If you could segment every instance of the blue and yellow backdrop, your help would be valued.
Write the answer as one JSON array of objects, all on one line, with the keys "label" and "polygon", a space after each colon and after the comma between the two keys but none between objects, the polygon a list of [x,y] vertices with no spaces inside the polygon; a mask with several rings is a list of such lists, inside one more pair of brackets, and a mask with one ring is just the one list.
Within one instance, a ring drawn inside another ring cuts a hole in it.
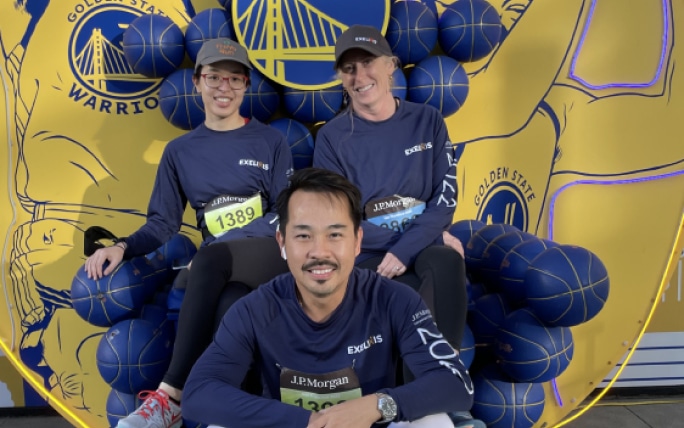
[{"label": "blue and yellow backdrop", "polygon": [[[684,202],[684,75],[677,61],[683,58],[684,4],[679,0],[490,0],[504,24],[501,42],[487,57],[464,65],[469,77],[467,102],[446,120],[458,157],[459,199],[455,218],[508,223],[543,237],[588,248],[602,258],[611,276],[611,298],[596,319],[574,328],[575,355],[568,369],[556,380],[558,399],[548,382],[546,406],[538,425],[559,423],[598,386],[612,385],[620,363],[644,333],[658,335],[661,349],[684,348],[681,257]],[[115,70],[107,65],[120,59],[122,33],[132,20],[146,13],[167,16],[183,30],[198,11],[229,5],[238,40],[247,46],[258,70],[275,83],[294,89],[324,89],[336,84],[331,66],[334,38],[355,22],[387,28],[390,0],[345,1],[169,0],[14,0],[0,4],[0,71],[2,159],[0,229],[3,237],[0,281],[0,406],[25,406],[33,390],[77,426],[107,426],[105,403],[110,389],[97,372],[94,353],[104,329],[87,324],[72,309],[68,291],[75,273],[83,264],[83,232],[96,224],[124,236],[142,224],[158,161],[167,141],[186,132],[171,125],[159,111],[158,91],[162,80],[145,78],[123,67]],[[672,376],[682,364],[664,359],[667,374],[658,371],[663,362],[634,377],[633,383],[684,384],[684,376]],[[285,46],[286,33],[298,25],[331,35]],[[267,27],[281,30],[264,45],[254,41]],[[198,242],[200,236],[188,225],[183,231]],[[260,16],[273,16],[272,26],[264,26]],[[453,0],[436,3],[439,13]],[[84,66],[102,60],[103,68]],[[298,14],[314,20],[291,19]]]}]

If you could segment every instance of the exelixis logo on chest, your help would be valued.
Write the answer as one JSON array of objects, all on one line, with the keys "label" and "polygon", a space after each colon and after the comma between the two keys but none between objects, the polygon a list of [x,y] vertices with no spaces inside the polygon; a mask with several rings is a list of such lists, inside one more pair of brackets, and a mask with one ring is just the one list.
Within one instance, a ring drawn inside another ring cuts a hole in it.
[{"label": "exelixis logo on chest", "polygon": [[116,4],[90,0],[79,3],[66,16],[67,22],[73,25],[67,53],[75,81],[68,85],[68,95],[70,99],[88,109],[106,114],[129,115],[140,114],[158,107],[159,102],[155,93],[161,82],[159,78],[149,78],[136,73],[124,57],[122,42],[124,31],[133,20],[147,13],[164,14],[161,10],[145,2],[130,0]]},{"label": "exelixis logo on chest", "polygon": [[232,15],[238,41],[248,50],[251,61],[265,76],[285,86],[304,90],[325,89],[337,83],[334,69],[334,48],[337,38],[352,25],[357,24],[374,26],[384,33],[389,20],[390,0],[348,0],[342,1],[320,0],[232,0]]}]

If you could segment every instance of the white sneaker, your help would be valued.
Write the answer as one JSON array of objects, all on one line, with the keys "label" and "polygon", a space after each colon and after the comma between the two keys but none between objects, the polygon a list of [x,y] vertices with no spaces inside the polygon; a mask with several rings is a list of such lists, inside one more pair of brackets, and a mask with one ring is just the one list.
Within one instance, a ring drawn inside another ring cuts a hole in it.
[{"label": "white sneaker", "polygon": [[131,414],[118,422],[117,428],[180,428],[182,424],[181,410],[180,406],[172,401],[167,393],[161,389],[154,391],[141,391],[138,398],[144,400],[143,404]]}]

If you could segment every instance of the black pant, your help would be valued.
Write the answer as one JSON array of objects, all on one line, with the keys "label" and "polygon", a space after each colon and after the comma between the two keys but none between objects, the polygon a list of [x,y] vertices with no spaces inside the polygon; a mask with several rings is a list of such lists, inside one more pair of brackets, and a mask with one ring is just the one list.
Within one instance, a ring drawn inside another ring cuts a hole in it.
[{"label": "black pant", "polygon": [[254,289],[278,275],[288,271],[286,262],[281,258],[279,247],[275,238],[251,238],[218,243],[201,248],[192,260],[191,268],[180,273],[175,286],[181,286],[184,281],[186,289],[179,314],[178,326],[171,363],[162,381],[177,389],[183,388],[193,365],[212,341],[213,335],[223,316],[233,303]]},{"label": "black pant", "polygon": [[[467,314],[467,293],[464,260],[457,251],[445,246],[430,246],[420,252],[413,265],[408,267],[404,274],[394,277],[393,279],[408,285],[419,293],[432,313],[438,328],[445,338],[455,349],[460,350]],[[397,367],[397,385],[403,384],[414,380],[414,375],[403,363]],[[385,256],[377,256],[359,263],[358,267],[371,269],[375,271]]]},{"label": "black pant", "polygon": [[[460,348],[467,317],[467,293],[464,261],[458,252],[446,246],[430,246],[421,251],[417,257],[413,266],[408,267],[404,274],[392,278],[397,281],[409,285],[419,293],[432,313],[438,328],[448,342],[456,349]],[[361,262],[357,267],[375,270],[382,261],[382,255]]]}]

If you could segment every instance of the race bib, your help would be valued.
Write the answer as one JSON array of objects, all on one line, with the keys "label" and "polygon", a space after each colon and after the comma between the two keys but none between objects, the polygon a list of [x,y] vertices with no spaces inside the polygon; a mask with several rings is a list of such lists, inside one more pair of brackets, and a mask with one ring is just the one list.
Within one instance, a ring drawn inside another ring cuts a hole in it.
[{"label": "race bib", "polygon": [[333,372],[321,374],[311,374],[285,368],[281,371],[280,384],[281,402],[301,407],[311,411],[318,411],[349,400],[362,397],[362,393],[358,378],[353,369],[350,367]]},{"label": "race bib", "polygon": [[425,202],[411,197],[403,197],[399,195],[394,195],[389,197],[372,200],[366,204],[365,209],[366,220],[376,225],[399,232],[404,232],[410,222],[425,211]]},{"label": "race bib", "polygon": [[262,216],[262,203],[260,194],[258,193],[251,197],[244,197],[223,195],[215,198],[206,204],[204,214],[205,223],[209,232],[215,237],[219,237],[228,231],[232,229],[243,227],[255,219]]}]

